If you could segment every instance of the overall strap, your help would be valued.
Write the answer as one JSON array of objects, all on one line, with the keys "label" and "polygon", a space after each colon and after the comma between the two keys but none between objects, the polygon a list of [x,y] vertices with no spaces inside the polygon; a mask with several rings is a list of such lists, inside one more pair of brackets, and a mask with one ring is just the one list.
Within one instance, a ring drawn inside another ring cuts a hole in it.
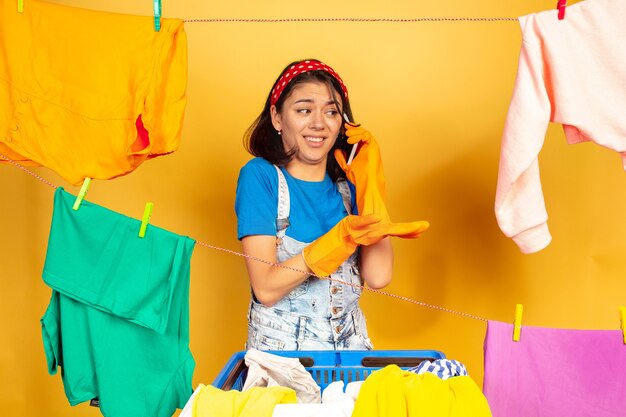
[{"label": "overall strap", "polygon": [[340,178],[342,179],[337,180],[336,184],[339,191],[342,197],[344,205],[347,211],[348,215],[352,214],[352,205],[351,192],[348,183],[346,179]]},{"label": "overall strap", "polygon": [[285,235],[286,229],[289,225],[290,203],[290,195],[285,176],[284,175],[278,166],[274,165],[278,174],[278,202],[276,224],[277,233],[276,234],[277,238],[282,239]]}]

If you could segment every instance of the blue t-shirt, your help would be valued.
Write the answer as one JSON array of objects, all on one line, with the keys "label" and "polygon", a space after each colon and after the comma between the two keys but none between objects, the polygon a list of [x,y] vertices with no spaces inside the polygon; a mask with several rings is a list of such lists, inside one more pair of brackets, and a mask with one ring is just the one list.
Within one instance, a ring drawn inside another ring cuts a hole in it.
[{"label": "blue t-shirt", "polygon": [[[317,182],[304,181],[291,176],[284,167],[280,167],[286,179],[289,190],[290,200],[290,225],[286,230],[286,235],[300,242],[308,243],[313,241],[336,225],[340,220],[348,214],[343,203],[343,199],[335,184],[327,174],[323,181]],[[238,239],[251,235],[276,235],[276,223],[278,204],[278,174],[274,166],[264,159],[258,157],[249,161],[240,171],[237,186],[235,205],[235,209],[238,219]],[[357,213],[355,202],[355,191],[353,185],[349,183],[352,199],[352,213]]]}]

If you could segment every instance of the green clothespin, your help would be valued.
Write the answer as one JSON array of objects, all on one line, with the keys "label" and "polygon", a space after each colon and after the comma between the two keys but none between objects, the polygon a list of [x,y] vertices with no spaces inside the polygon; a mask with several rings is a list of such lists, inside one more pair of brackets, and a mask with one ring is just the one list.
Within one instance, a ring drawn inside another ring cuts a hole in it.
[{"label": "green clothespin", "polygon": [[153,0],[154,18],[154,30],[158,32],[159,31],[160,31],[161,24],[160,20],[161,16],[161,0]]},{"label": "green clothespin", "polygon": [[73,210],[77,211],[79,208],[87,192],[91,182],[91,178],[87,177],[86,176],[83,183],[79,193],[75,201],[73,206]]},{"label": "green clothespin", "polygon": [[23,13],[24,9],[24,0],[17,0],[17,10],[19,13]]},{"label": "green clothespin", "polygon": [[138,237],[143,238],[144,238],[148,224],[150,220],[154,204],[151,202],[147,202],[145,207],[142,221]]}]

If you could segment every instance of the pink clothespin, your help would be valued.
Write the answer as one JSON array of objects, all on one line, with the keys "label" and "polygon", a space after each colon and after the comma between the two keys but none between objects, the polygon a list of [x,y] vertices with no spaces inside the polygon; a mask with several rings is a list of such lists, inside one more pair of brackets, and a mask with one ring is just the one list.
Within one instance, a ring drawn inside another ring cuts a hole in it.
[{"label": "pink clothespin", "polygon": [[558,14],[558,18],[559,20],[563,20],[565,16],[565,12],[567,0],[558,0],[557,6]]}]

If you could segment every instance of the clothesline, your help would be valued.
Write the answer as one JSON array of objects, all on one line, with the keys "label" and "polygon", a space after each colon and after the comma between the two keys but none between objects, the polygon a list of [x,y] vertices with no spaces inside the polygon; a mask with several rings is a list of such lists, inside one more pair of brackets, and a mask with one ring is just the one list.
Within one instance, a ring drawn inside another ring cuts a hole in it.
[{"label": "clothesline", "polygon": [[517,21],[517,17],[433,17],[411,18],[366,18],[340,17],[334,18],[329,18],[217,18],[195,19],[184,19],[184,23],[279,23],[330,22],[356,22],[379,23],[410,23],[433,22],[490,22]]},{"label": "clothesline", "polygon": [[[318,277],[318,278],[357,288],[393,298],[399,300],[411,303],[420,306],[458,315],[464,317],[486,322],[489,322],[486,318],[426,303],[412,299],[408,297],[402,296],[376,289],[365,287],[366,286],[351,283],[329,277]],[[195,239],[197,245],[231,254],[267,264],[273,266],[291,270],[300,273],[316,277],[316,275],[299,269],[279,264],[263,259],[255,257],[238,252],[199,241]],[[2,158],[43,183],[54,189],[59,187],[43,178],[12,159],[1,153],[0,158]]]}]

